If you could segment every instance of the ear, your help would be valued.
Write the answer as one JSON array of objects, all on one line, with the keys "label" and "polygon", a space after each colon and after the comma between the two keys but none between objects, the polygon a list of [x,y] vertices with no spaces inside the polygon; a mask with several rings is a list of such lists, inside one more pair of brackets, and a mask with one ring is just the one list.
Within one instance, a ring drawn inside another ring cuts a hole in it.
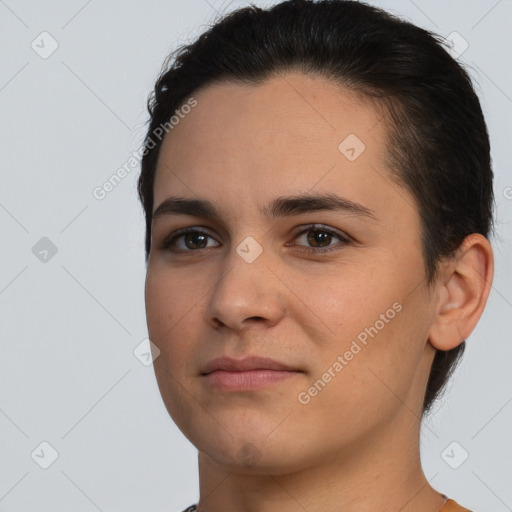
[{"label": "ear", "polygon": [[494,271],[494,261],[493,252],[488,239],[479,234],[471,234],[463,241],[454,258],[449,260],[444,269],[440,273],[437,298],[432,325],[429,334],[429,342],[437,349],[446,351],[456,347],[468,337],[475,327],[483,312],[491,288]]}]

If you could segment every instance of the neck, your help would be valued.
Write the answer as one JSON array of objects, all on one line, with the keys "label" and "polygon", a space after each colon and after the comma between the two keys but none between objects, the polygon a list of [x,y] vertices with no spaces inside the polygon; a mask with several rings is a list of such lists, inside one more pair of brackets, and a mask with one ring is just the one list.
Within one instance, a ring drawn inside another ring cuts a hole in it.
[{"label": "neck", "polygon": [[438,512],[446,501],[446,497],[431,487],[421,468],[419,448],[419,419],[409,410],[402,406],[403,414],[386,425],[379,425],[379,433],[369,432],[366,437],[323,456],[321,462],[306,461],[303,467],[293,471],[276,472],[261,466],[254,467],[249,470],[235,465],[228,467],[219,464],[203,452],[199,452],[200,500],[198,506],[199,512],[222,512],[240,510],[247,512],[294,512],[301,510],[320,512],[331,510],[342,512],[397,512]]}]

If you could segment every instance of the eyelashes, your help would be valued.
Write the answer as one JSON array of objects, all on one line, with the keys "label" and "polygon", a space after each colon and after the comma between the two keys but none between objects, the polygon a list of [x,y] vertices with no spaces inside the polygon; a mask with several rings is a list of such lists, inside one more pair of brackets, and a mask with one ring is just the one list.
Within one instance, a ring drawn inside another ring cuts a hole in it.
[{"label": "eyelashes", "polygon": [[[209,238],[213,239],[213,237],[206,232],[200,230],[195,228],[187,228],[174,233],[165,238],[160,248],[163,250],[168,250],[172,252],[195,252],[199,250],[204,250],[204,248],[194,249],[186,248],[188,249],[176,249],[176,240],[178,240],[189,235],[195,235],[195,237]],[[189,237],[189,239],[193,237]]]},{"label": "eyelashes", "polygon": [[[286,243],[286,246],[298,247],[303,251],[314,254],[320,254],[340,249],[351,242],[350,237],[345,234],[327,226],[319,224],[314,224],[307,226],[295,235],[293,240],[296,240],[311,232],[317,235],[310,236],[306,236],[306,243],[319,244],[319,246],[308,246]],[[209,250],[220,245],[208,245],[210,239],[216,242],[215,238],[206,231],[195,227],[191,227],[175,231],[165,238],[160,246],[160,250],[177,254],[198,253],[204,253],[205,250]],[[341,241],[334,245],[329,244],[334,237]],[[318,239],[318,234],[327,235],[327,237],[323,236]],[[177,247],[182,240],[182,247]]]},{"label": "eyelashes", "polygon": [[[327,234],[329,243],[332,239],[332,237],[338,238],[341,242],[341,244],[316,247],[306,246],[298,246],[304,249],[312,252],[319,253],[328,252],[340,249],[340,246],[343,246],[349,243],[349,238],[335,230],[326,226],[320,225],[311,225],[299,232],[294,238],[295,239],[303,237],[308,233],[318,233]],[[322,243],[322,241],[317,241],[314,236],[311,238],[306,236],[307,242],[315,241],[312,243]]]}]

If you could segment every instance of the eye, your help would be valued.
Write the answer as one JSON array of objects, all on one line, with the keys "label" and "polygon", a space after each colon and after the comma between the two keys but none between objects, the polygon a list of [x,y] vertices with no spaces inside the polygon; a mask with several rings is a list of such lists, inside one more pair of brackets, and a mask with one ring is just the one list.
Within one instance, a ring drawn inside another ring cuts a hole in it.
[{"label": "eye", "polygon": [[211,247],[207,245],[209,239],[214,240],[208,233],[192,228],[187,228],[173,233],[162,241],[161,250],[170,250],[174,252],[190,252]]},{"label": "eye", "polygon": [[[302,247],[302,250],[315,253],[323,253],[338,249],[342,246],[350,243],[349,237],[323,225],[313,224],[305,228],[295,236],[294,240],[302,240],[311,245],[305,247],[300,244],[285,244],[288,246],[297,246]],[[186,228],[172,233],[164,239],[160,247],[161,250],[175,252],[175,253],[196,252],[220,245],[213,237],[206,232],[193,228]],[[331,244],[333,237],[341,242],[337,244]],[[209,241],[215,241],[214,245],[208,244]]]},{"label": "eye", "polygon": [[[327,252],[338,249],[340,245],[345,245],[349,243],[349,238],[334,230],[323,225],[314,224],[309,226],[298,234],[294,239],[303,241],[313,246],[305,247],[306,251],[317,253]],[[330,243],[333,239],[333,236],[342,242],[334,245]]]}]

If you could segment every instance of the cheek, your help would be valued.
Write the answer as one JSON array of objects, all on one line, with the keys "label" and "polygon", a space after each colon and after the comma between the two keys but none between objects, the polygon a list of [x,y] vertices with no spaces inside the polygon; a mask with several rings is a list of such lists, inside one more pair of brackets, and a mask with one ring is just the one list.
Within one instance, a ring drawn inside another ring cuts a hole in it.
[{"label": "cheek", "polygon": [[[312,317],[318,315],[329,334],[318,343],[317,362],[311,381],[315,382],[327,372],[334,373],[336,378],[324,377],[329,380],[328,386],[334,394],[322,392],[324,399],[356,404],[370,401],[377,406],[380,399],[392,395],[391,389],[404,393],[422,356],[424,331],[421,298],[406,292],[407,283],[388,273],[368,270],[350,273],[341,271],[337,273],[340,277],[318,278],[302,288],[301,296],[312,306]],[[351,389],[351,397],[343,396],[343,390]],[[314,340],[320,338],[312,332],[308,334]]]},{"label": "cheek", "polygon": [[190,387],[188,367],[193,359],[194,351],[193,334],[190,328],[194,322],[190,319],[194,312],[194,307],[202,295],[193,291],[182,282],[176,272],[172,272],[159,268],[155,265],[149,268],[146,277],[145,291],[146,313],[149,337],[152,342],[159,348],[160,354],[154,361],[154,371],[163,401],[170,415],[179,425],[187,430],[187,418],[189,414],[189,406],[187,402],[190,396]]},{"label": "cheek", "polygon": [[187,340],[184,335],[183,328],[187,321],[187,317],[194,314],[194,310],[201,298],[199,291],[183,282],[177,273],[148,267],[148,272],[146,277],[145,292],[146,313],[149,337],[154,344],[164,353],[171,351],[177,356],[187,345]]},{"label": "cheek", "polygon": [[[414,348],[414,340],[412,336],[409,340],[408,321],[399,315],[406,314],[403,309],[383,325],[375,320],[373,314],[363,315],[354,309],[354,314],[359,314],[355,320],[344,317],[345,328],[339,329],[330,346],[319,354],[319,362],[307,385],[300,389],[302,402],[309,401],[299,409],[302,420],[312,429],[322,431],[325,438],[322,442],[335,446],[341,440],[347,442],[358,437],[360,433],[379,428],[397,414],[409,400],[407,396],[413,384],[421,357],[421,352]],[[411,403],[407,406],[411,409],[415,406]]]},{"label": "cheek", "polygon": [[300,289],[300,296],[309,309],[311,317],[318,316],[329,333],[331,337],[340,341],[339,349],[343,349],[343,342],[355,337],[366,328],[372,326],[400,297],[398,293],[394,294],[397,285],[391,286],[376,279],[371,269],[358,267],[354,268],[340,267],[334,271],[303,280]]}]

